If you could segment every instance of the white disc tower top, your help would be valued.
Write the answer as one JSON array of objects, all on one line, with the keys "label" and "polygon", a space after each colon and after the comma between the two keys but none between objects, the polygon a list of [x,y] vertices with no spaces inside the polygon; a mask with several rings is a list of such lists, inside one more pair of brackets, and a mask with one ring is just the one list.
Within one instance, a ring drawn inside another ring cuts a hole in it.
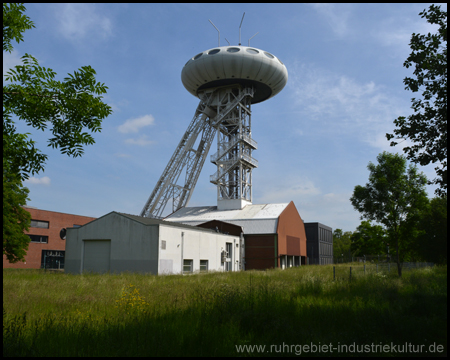
[{"label": "white disc tower top", "polygon": [[286,67],[277,57],[270,53],[253,47],[239,46],[223,46],[210,49],[200,53],[191,58],[185,65],[182,70],[181,77],[184,87],[192,94],[198,97],[199,92],[206,89],[211,88],[236,84],[240,84],[244,86],[252,86],[255,90],[255,94],[252,100],[253,104],[266,100],[274,96],[282,90],[287,83],[288,75]]}]

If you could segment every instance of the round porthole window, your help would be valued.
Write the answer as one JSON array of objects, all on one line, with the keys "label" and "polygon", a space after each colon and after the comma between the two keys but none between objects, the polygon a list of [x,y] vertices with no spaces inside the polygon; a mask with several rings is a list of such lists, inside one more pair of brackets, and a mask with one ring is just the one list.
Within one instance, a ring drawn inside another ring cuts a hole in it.
[{"label": "round porthole window", "polygon": [[230,48],[229,49],[228,47],[227,52],[233,53],[241,51],[240,50],[240,48],[232,47]]},{"label": "round porthole window", "polygon": [[251,54],[258,54],[259,52],[258,50],[250,48],[246,49],[247,52]]},{"label": "round porthole window", "polygon": [[197,60],[199,58],[204,54],[202,53],[200,53],[194,57],[193,60]]},{"label": "round porthole window", "polygon": [[214,49],[210,51],[209,50],[208,55],[212,55],[217,53],[220,52],[220,49]]},{"label": "round porthole window", "polygon": [[265,55],[270,58],[272,59],[275,57],[273,55],[267,52],[264,52]]}]

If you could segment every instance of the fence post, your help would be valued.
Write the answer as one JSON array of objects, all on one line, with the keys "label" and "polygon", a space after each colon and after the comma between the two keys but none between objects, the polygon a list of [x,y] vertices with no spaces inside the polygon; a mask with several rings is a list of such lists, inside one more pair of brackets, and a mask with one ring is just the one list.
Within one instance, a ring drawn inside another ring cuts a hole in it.
[{"label": "fence post", "polygon": [[333,266],[333,280],[335,280],[335,266]]},{"label": "fence post", "polygon": [[352,268],[350,265],[350,275],[349,280],[351,281]]},{"label": "fence post", "polygon": [[366,264],[364,264],[364,276],[366,273]]},{"label": "fence post", "polygon": [[376,265],[376,273],[378,273],[378,262]]},{"label": "fence post", "polygon": [[388,264],[388,273],[390,273],[390,261]]}]

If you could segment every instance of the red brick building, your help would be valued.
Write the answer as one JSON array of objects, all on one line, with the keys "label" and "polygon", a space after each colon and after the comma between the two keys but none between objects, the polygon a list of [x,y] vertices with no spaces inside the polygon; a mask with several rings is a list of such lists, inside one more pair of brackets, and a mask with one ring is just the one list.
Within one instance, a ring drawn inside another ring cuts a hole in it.
[{"label": "red brick building", "polygon": [[3,268],[29,268],[36,269],[43,268],[60,269],[64,269],[65,244],[65,240],[61,239],[60,234],[61,229],[71,227],[77,227],[96,219],[97,218],[37,209],[32,207],[24,207],[31,215],[31,224],[27,234],[30,238],[27,255],[25,257],[25,262],[10,263],[4,254],[3,259]]}]

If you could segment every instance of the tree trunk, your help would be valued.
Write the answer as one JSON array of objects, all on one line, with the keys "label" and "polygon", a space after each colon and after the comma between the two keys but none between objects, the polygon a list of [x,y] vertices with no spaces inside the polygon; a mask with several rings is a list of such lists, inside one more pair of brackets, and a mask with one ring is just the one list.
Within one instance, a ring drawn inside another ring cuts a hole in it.
[{"label": "tree trunk", "polygon": [[398,271],[398,276],[401,277],[402,275],[402,265],[400,261],[399,250],[399,237],[397,233],[396,236],[396,245],[397,259],[396,259]]}]

